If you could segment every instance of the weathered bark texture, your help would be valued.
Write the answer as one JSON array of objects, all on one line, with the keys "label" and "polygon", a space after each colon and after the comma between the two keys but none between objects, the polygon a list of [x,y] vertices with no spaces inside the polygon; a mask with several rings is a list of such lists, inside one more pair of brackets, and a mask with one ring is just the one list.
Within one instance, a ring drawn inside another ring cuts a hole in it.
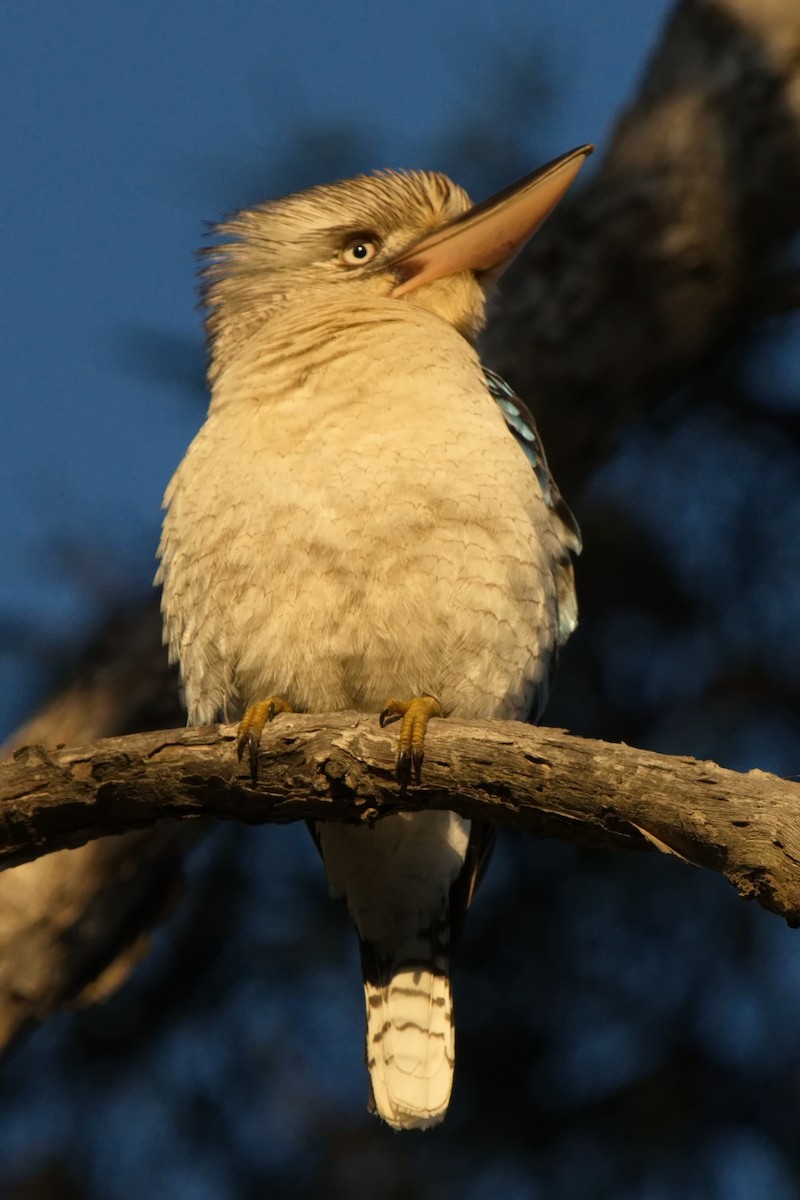
[{"label": "weathered bark texture", "polygon": [[435,722],[429,727],[422,783],[403,793],[392,775],[397,740],[370,715],[336,713],[324,715],[282,715],[263,732],[260,781],[254,786],[234,755],[234,728],[216,727],[141,734],[50,752],[35,747],[19,751],[12,762],[0,766],[0,864],[10,865],[90,839],[146,827],[163,820],[232,819],[255,823],[308,819],[365,822],[408,808],[448,808],[541,836],[552,836],[594,845],[659,850],[724,874],[740,891],[795,924],[800,924],[800,785],[757,771],[741,774],[710,763],[662,755],[511,722]]},{"label": "weathered bark texture", "polygon": [[[797,0],[683,0],[676,7],[629,110],[624,115],[594,179],[553,217],[508,278],[486,341],[489,358],[534,406],[560,486],[570,500],[608,445],[610,435],[657,403],[709,353],[763,315],[773,267],[800,222],[800,4]],[[44,859],[0,878],[0,1045],[29,1019],[39,1019],[80,990],[105,965],[107,990],[128,973],[136,933],[152,917],[175,881],[176,847],[143,834]],[[94,660],[85,668],[84,681],[70,687],[12,741],[56,744],[157,725],[130,713],[166,693],[155,604],[120,638],[99,676]],[[118,888],[126,888],[129,902],[121,903]]]}]

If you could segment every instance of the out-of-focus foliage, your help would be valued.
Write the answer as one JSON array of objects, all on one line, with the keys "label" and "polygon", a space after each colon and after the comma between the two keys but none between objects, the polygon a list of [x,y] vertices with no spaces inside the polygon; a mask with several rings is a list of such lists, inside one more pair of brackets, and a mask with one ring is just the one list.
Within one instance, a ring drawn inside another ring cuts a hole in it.
[{"label": "out-of-focus foliage", "polygon": [[[342,909],[328,902],[314,849],[301,828],[221,829],[190,859],[188,897],[130,983],[107,1004],[49,1022],[7,1066],[0,1082],[0,1191],[23,1199],[127,1200],[147,1194],[190,1200],[246,1200],[264,1195],[425,1200],[457,1194],[468,1200],[754,1200],[788,1200],[800,1190],[800,940],[773,917],[742,903],[724,881],[665,858],[593,852],[505,835],[468,925],[456,970],[458,1058],[454,1104],[444,1128],[425,1135],[395,1135],[367,1115],[362,1042],[363,1012],[354,939]],[[577,732],[794,776],[800,748],[800,402],[781,385],[794,316],[788,314],[713,363],[646,425],[633,428],[574,503],[588,547],[577,571],[583,624],[566,653],[548,720]],[[512,115],[522,110],[516,77],[438,151],[441,164],[480,192],[532,160]],[[265,194],[359,168],[368,150],[337,130],[299,138],[291,162],[274,167]]]}]

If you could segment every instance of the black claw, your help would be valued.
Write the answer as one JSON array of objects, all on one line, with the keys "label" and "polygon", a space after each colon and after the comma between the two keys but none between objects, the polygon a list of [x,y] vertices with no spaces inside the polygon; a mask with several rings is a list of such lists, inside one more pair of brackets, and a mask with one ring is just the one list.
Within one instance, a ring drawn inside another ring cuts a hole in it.
[{"label": "black claw", "polygon": [[267,721],[272,722],[276,714],[276,709],[274,701],[270,701],[267,711]]},{"label": "black claw", "polygon": [[258,783],[259,756],[259,740],[254,733],[248,733],[248,740],[251,780],[254,785]]},{"label": "black claw", "polygon": [[240,738],[237,742],[237,758],[240,763],[243,757],[245,745],[245,740]]},{"label": "black claw", "polygon": [[404,749],[399,752],[397,757],[395,774],[398,781],[402,786],[406,786],[411,779],[412,769],[412,755],[410,750]]},{"label": "black claw", "polygon": [[419,785],[421,781],[421,771],[424,758],[424,753],[422,749],[412,751],[412,761],[416,785]]},{"label": "black claw", "polygon": [[379,723],[382,728],[391,720],[397,718],[398,714],[395,713],[386,708],[379,713]]}]

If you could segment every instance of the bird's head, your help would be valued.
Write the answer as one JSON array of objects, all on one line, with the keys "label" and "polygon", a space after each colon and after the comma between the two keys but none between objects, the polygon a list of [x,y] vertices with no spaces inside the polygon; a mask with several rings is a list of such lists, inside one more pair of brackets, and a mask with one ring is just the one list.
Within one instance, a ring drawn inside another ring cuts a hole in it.
[{"label": "bird's head", "polygon": [[203,275],[203,297],[207,310],[206,326],[213,359],[225,357],[282,307],[326,303],[357,304],[365,298],[387,298],[424,307],[443,317],[472,342],[483,326],[487,291],[563,196],[592,147],[584,145],[474,207],[461,187],[444,175],[431,172],[380,172],[313,188],[238,213],[216,227],[223,242],[209,249]]}]

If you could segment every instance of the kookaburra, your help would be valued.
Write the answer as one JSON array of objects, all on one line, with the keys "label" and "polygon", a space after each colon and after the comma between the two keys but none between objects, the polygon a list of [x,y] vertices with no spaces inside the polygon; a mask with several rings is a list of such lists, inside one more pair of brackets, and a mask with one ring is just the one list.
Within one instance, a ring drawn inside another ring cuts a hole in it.
[{"label": "kookaburra", "polygon": [[[180,665],[190,724],[239,720],[239,745],[256,765],[261,728],[277,712],[353,709],[402,718],[397,774],[406,781],[420,766],[425,727],[430,716],[536,720],[543,707],[557,652],[577,623],[571,558],[580,548],[579,530],[553,483],[531,415],[500,379],[483,367],[475,347],[493,282],[567,190],[592,147],[579,148],[474,208],[463,190],[442,174],[380,172],[304,191],[239,213],[222,224],[205,273],[211,399],[208,416],[167,488],[160,550],[165,640]],[[427,1128],[443,1120],[453,1083],[454,1036],[449,974],[450,953],[486,855],[488,831],[450,812],[429,811],[388,816],[369,827],[322,823],[315,830],[331,890],[345,900],[359,933],[365,985],[371,1106],[394,1129]]]}]

